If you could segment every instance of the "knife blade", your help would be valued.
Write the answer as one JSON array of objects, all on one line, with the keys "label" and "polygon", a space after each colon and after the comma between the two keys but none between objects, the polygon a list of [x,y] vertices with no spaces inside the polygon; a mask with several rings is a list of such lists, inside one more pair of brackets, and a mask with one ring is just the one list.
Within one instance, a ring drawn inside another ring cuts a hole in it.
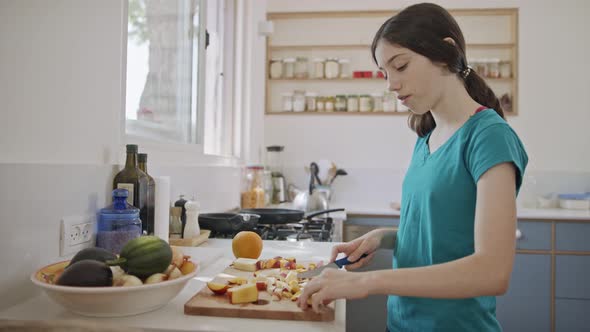
[{"label": "knife blade", "polygon": [[298,273],[297,277],[300,278],[312,278],[320,274],[324,269],[328,268],[332,268],[339,269],[346,265],[353,264],[368,256],[367,254],[363,254],[359,259],[353,262],[350,262],[347,257],[342,258],[330,263],[320,267],[300,273]]}]

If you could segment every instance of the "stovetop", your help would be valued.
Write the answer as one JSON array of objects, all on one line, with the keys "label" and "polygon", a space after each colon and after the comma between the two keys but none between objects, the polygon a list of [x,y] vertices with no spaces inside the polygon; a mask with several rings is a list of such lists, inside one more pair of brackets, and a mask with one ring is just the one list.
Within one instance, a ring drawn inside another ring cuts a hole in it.
[{"label": "stovetop", "polygon": [[[307,220],[303,220],[299,222],[286,224],[276,224],[270,225],[262,224],[258,224],[256,229],[252,230],[259,234],[263,240],[279,240],[300,241],[307,240],[310,238],[317,242],[332,242],[333,226],[333,221],[331,217],[326,218],[316,218],[309,221]],[[232,238],[238,233],[217,233],[212,231],[210,237],[211,238]]]}]

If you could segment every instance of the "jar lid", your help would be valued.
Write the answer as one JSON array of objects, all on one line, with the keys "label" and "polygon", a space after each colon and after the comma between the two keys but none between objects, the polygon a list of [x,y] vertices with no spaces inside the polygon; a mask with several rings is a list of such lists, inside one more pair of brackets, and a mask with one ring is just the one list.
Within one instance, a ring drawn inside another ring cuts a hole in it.
[{"label": "jar lid", "polygon": [[314,92],[308,92],[304,94],[306,95],[304,96],[312,97],[316,97],[318,94]]},{"label": "jar lid", "polygon": [[349,93],[348,98],[357,98],[360,96],[355,94],[354,94],[350,94]]},{"label": "jar lid", "polygon": [[308,58],[303,56],[300,56],[296,57],[296,60],[299,61],[307,61],[308,59]]},{"label": "jar lid", "polygon": [[372,95],[370,96],[377,97],[383,97],[383,92],[375,92],[370,94]]},{"label": "jar lid", "polygon": [[324,62],[325,60],[325,58],[313,58],[313,60],[311,61],[316,62]]},{"label": "jar lid", "polygon": [[370,98],[370,95],[366,94],[361,94],[360,97],[363,98]]},{"label": "jar lid", "polygon": [[294,59],[296,58],[286,58],[282,61],[284,62],[288,62],[289,63],[297,61]]},{"label": "jar lid", "polygon": [[338,59],[339,58],[327,58],[326,62],[327,61],[336,61],[337,63]]},{"label": "jar lid", "polygon": [[282,61],[282,58],[271,58],[271,61],[275,62]]},{"label": "jar lid", "polygon": [[351,61],[348,59],[339,59],[338,62],[341,63],[348,63]]},{"label": "jar lid", "polygon": [[286,97],[295,95],[291,92],[284,92],[282,93],[281,94],[281,95]]},{"label": "jar lid", "polygon": [[336,98],[346,98],[346,95],[340,94],[341,95],[336,95]]}]

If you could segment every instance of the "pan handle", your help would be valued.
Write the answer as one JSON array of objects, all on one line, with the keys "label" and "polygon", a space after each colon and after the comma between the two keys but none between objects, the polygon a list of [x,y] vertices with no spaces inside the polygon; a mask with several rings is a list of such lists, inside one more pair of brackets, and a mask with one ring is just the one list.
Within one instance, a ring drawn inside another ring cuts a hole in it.
[{"label": "pan handle", "polygon": [[334,208],[336,209],[331,209],[314,212],[304,217],[306,218],[303,218],[308,220],[316,216],[332,212],[336,212],[345,211],[345,209],[343,208]]}]

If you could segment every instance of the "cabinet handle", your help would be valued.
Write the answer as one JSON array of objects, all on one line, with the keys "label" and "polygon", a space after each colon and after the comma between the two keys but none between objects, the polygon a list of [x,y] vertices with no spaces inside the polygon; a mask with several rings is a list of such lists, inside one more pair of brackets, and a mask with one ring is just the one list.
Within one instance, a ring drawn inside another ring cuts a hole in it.
[{"label": "cabinet handle", "polygon": [[519,231],[521,230],[517,228],[516,230],[516,234],[515,235],[517,240],[521,240],[519,239],[523,238],[523,235],[521,231]]}]

